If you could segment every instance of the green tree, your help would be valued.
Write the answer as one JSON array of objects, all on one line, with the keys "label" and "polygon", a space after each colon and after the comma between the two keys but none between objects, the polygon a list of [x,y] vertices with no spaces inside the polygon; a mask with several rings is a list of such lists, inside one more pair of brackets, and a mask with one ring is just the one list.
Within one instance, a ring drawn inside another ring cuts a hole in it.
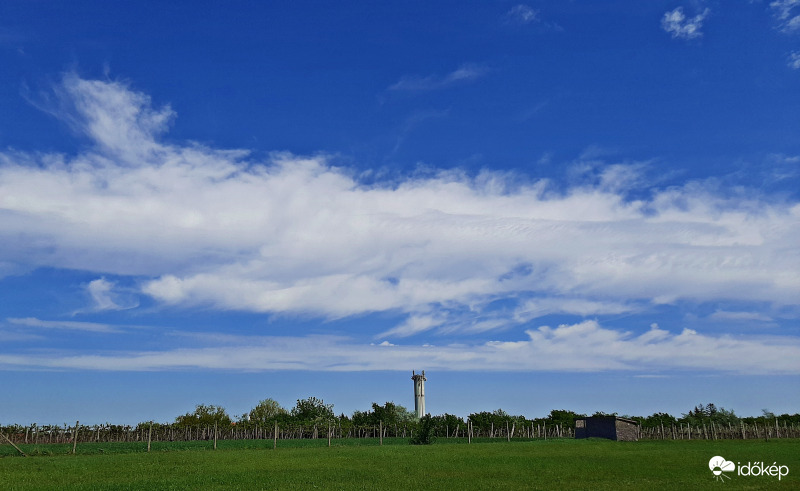
[{"label": "green tree", "polygon": [[291,415],[296,421],[304,423],[327,421],[334,420],[333,404],[325,404],[323,400],[312,397],[305,399],[298,399],[296,405],[291,411]]},{"label": "green tree", "polygon": [[273,399],[269,398],[259,402],[247,415],[248,420],[251,422],[264,424],[280,420],[289,414],[287,410],[281,406],[278,402]]},{"label": "green tree", "polygon": [[437,435],[452,435],[459,426],[463,430],[466,426],[466,424],[462,418],[448,413],[432,417]]},{"label": "green tree", "polygon": [[358,426],[371,426],[373,419],[373,413],[370,411],[365,411],[355,410],[351,418],[353,425]]},{"label": "green tree", "polygon": [[696,406],[687,413],[683,413],[679,421],[694,425],[698,425],[712,422],[716,424],[730,425],[739,424],[741,420],[738,416],[736,416],[733,410],[728,410],[721,407],[717,407],[712,403],[704,405],[702,404]]},{"label": "green tree", "polygon": [[661,412],[657,412],[645,418],[631,418],[634,419],[638,419],[643,427],[652,428],[660,427],[661,425],[668,426],[675,424],[678,422],[676,418],[670,414]]},{"label": "green tree", "polygon": [[222,406],[198,404],[194,412],[185,414],[177,417],[175,423],[180,426],[201,425],[206,425],[210,426],[216,424],[223,426],[231,424],[231,420],[226,411]]},{"label": "green tree", "polygon": [[515,425],[520,426],[526,422],[525,416],[512,416],[500,408],[492,412],[471,413],[468,418],[471,421],[474,428],[484,431],[490,431],[493,427],[495,431],[500,430],[505,430],[507,423],[509,428]]},{"label": "green tree", "polygon": [[473,413],[468,416],[468,420],[472,423],[473,427],[482,428],[489,428],[492,424],[494,420],[494,416],[493,413],[487,411],[483,411],[478,413]]},{"label": "green tree", "polygon": [[724,408],[719,408],[712,417],[712,421],[717,424],[726,425],[736,425],[740,424],[741,419],[735,414],[733,410],[728,410]]},{"label": "green tree", "polygon": [[575,411],[563,410],[551,410],[544,422],[549,426],[559,425],[564,428],[575,428],[575,420],[581,418],[585,417],[585,415],[576,413]]},{"label": "green tree", "polygon": [[398,405],[392,402],[386,402],[382,407],[373,401],[372,405],[371,418],[370,424],[377,424],[380,422],[387,426],[406,423],[413,421],[415,417],[414,413],[405,408],[404,406]]}]

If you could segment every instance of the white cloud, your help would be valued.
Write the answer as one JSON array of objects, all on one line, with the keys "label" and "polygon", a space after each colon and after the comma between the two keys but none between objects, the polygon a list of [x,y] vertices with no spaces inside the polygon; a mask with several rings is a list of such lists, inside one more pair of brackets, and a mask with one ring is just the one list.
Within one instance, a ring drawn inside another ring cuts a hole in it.
[{"label": "white cloud", "polygon": [[57,369],[118,370],[162,370],[196,368],[208,369],[358,371],[365,370],[410,370],[414,367],[425,366],[427,370],[452,371],[487,370],[512,371],[605,371],[609,370],[642,371],[688,370],[717,371],[746,374],[800,374],[800,344],[796,339],[776,338],[735,338],[728,336],[708,336],[686,329],[676,335],[655,325],[641,335],[635,335],[605,328],[595,321],[587,321],[577,324],[526,330],[527,338],[517,341],[494,342],[472,345],[395,345],[386,341],[379,344],[357,344],[346,338],[330,336],[286,337],[244,337],[237,346],[228,335],[226,345],[164,351],[126,352],[97,355],[50,354],[46,355],[0,355],[0,368],[35,367]]},{"label": "white cloud", "polygon": [[37,318],[30,317],[28,318],[10,318],[6,319],[10,324],[37,328],[77,330],[82,331],[106,333],[116,332],[119,330],[108,324],[90,322],[72,321],[51,321],[41,320]]},{"label": "white cloud", "polygon": [[[588,316],[646,309],[650,305],[680,301],[704,302],[740,300],[778,306],[797,306],[800,295],[800,203],[768,200],[753,190],[722,191],[704,182],[648,191],[647,198],[628,200],[627,194],[642,185],[641,164],[590,165],[579,183],[556,191],[547,180],[529,181],[520,176],[486,171],[472,178],[455,171],[443,171],[367,186],[323,156],[307,157],[276,153],[264,162],[248,160],[245,151],[223,151],[190,144],[166,144],[156,138],[167,113],[151,110],[148,98],[118,83],[75,81],[68,76],[63,89],[75,107],[70,117],[95,139],[96,147],[75,156],[0,152],[0,264],[78,269],[102,275],[135,275],[137,291],[126,291],[101,278],[86,287],[99,309],[134,306],[135,294],[146,294],[163,304],[274,313],[309,314],[329,319],[378,311],[405,315],[407,320],[388,332],[399,337],[430,330],[479,332],[508,327],[551,312]],[[487,305],[501,298],[517,303],[506,315],[487,312]],[[113,131],[96,127],[109,120]]]},{"label": "white cloud", "polygon": [[[157,153],[160,147],[155,141],[155,137],[165,132],[175,115],[169,106],[156,109],[152,107],[150,97],[140,92],[130,91],[123,83],[81,79],[72,73],[64,77],[61,85],[55,89],[56,103],[34,103],[42,109],[67,122],[75,130],[86,135],[103,148],[104,153],[122,163],[139,165],[159,159]],[[51,100],[45,96],[45,102]]]},{"label": "white cloud", "polygon": [[464,64],[457,69],[444,76],[437,76],[433,75],[424,77],[418,76],[405,76],[388,88],[389,90],[396,91],[427,91],[445,88],[457,83],[475,80],[485,75],[487,70],[484,66],[473,64]]},{"label": "white cloud", "polygon": [[120,310],[134,308],[139,305],[138,300],[128,295],[122,294],[114,291],[116,284],[103,278],[99,278],[90,282],[86,288],[92,299],[94,304],[93,309],[98,311],[109,310]]},{"label": "white cloud", "polygon": [[778,21],[778,28],[783,31],[788,33],[800,30],[800,0],[777,0],[770,3],[773,14]]},{"label": "white cloud", "polygon": [[682,7],[678,7],[673,10],[665,13],[662,18],[661,23],[662,28],[667,32],[671,34],[673,38],[690,39],[701,37],[702,35],[701,29],[704,21],[711,11],[707,8],[697,15],[690,18],[685,15]]},{"label": "white cloud", "polygon": [[716,321],[737,322],[746,322],[750,324],[754,322],[763,323],[768,323],[773,322],[773,319],[768,315],[758,312],[752,312],[730,311],[718,310],[709,316],[709,318]]},{"label": "white cloud", "polygon": [[377,337],[404,337],[427,331],[441,326],[448,321],[443,316],[429,315],[424,315],[416,314],[410,316],[402,323],[387,331],[377,335]]},{"label": "white cloud", "polygon": [[528,300],[515,310],[514,317],[522,322],[552,314],[568,314],[584,316],[590,316],[629,313],[642,309],[639,306],[610,301],[597,301],[581,298],[544,297]]},{"label": "white cloud", "polygon": [[789,57],[788,66],[793,69],[800,69],[800,52],[792,52]]},{"label": "white cloud", "polygon": [[506,17],[509,21],[522,24],[528,24],[539,20],[538,17],[539,11],[523,4],[518,4],[510,9],[506,14]]}]

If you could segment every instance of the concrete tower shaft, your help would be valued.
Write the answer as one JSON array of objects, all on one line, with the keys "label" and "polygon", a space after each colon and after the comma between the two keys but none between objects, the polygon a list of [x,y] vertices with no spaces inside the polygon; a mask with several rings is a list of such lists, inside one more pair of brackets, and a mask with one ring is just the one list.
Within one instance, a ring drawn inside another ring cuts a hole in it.
[{"label": "concrete tower shaft", "polygon": [[421,374],[416,374],[412,369],[412,379],[414,383],[415,409],[416,417],[421,418],[426,415],[424,382],[426,381],[424,369]]}]

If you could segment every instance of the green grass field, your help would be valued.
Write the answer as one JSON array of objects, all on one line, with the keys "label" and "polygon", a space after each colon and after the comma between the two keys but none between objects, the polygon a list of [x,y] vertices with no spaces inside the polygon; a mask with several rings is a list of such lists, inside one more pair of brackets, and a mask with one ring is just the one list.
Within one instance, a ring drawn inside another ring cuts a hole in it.
[{"label": "green grass field", "polygon": [[[220,441],[215,452],[211,442],[154,443],[150,453],[145,453],[146,443],[80,444],[77,455],[70,455],[71,445],[21,446],[33,456],[26,458],[13,456],[10,445],[0,445],[0,489],[16,490],[37,489],[351,489],[750,489],[800,489],[800,439],[774,440],[670,441],[615,442],[603,440],[538,440],[506,442],[502,439],[484,440],[468,445],[462,439],[441,439],[429,446],[411,446],[403,439],[386,439],[381,447],[375,440],[334,440],[330,449],[325,440],[280,440],[278,450],[272,450],[272,441]],[[774,462],[790,467],[789,475],[778,481],[777,477],[747,477],[734,475],[723,483],[715,481],[708,467],[708,459],[718,454],[735,463],[762,462],[769,466]]]}]

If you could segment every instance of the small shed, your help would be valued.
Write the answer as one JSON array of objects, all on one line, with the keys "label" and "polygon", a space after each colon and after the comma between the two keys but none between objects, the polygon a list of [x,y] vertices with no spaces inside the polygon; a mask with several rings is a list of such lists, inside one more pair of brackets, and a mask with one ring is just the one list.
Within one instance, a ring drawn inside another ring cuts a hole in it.
[{"label": "small shed", "polygon": [[638,421],[614,416],[594,416],[584,418],[576,419],[575,439],[592,437],[603,438],[620,441],[638,441],[640,430]]}]

